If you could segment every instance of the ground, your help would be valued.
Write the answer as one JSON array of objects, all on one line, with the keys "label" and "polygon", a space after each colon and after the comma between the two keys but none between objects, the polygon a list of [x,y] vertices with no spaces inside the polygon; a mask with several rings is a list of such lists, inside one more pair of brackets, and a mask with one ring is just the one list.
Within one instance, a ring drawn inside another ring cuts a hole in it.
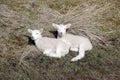
[{"label": "ground", "polygon": [[[0,0],[0,56],[0,80],[120,80],[120,24],[120,1],[118,0]],[[59,59],[48,57],[42,54],[42,52],[38,51],[31,40],[29,38],[30,34],[27,32],[27,28],[36,29],[44,28],[43,36],[51,37],[55,38],[53,34],[55,30],[52,26],[53,21],[55,23],[71,23],[72,27],[68,30],[68,32],[76,35],[82,35],[88,37],[91,41],[93,45],[93,49],[90,51],[86,52],[85,57],[81,60],[74,62],[69,61],[78,54],[78,53],[70,51],[70,53],[66,55],[66,56]]]}]

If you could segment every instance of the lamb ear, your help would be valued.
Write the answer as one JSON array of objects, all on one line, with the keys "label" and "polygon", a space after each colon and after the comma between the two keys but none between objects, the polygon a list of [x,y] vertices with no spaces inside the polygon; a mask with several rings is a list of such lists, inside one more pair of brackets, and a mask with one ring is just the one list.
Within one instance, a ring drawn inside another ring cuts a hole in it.
[{"label": "lamb ear", "polygon": [[31,33],[32,33],[32,29],[28,29],[28,32]]},{"label": "lamb ear", "polygon": [[52,23],[52,26],[57,29],[58,29],[59,25],[54,23]]},{"label": "lamb ear", "polygon": [[70,22],[69,24],[66,24],[66,27],[67,29],[71,27],[71,26]]},{"label": "lamb ear", "polygon": [[42,33],[44,30],[42,27],[39,31]]}]

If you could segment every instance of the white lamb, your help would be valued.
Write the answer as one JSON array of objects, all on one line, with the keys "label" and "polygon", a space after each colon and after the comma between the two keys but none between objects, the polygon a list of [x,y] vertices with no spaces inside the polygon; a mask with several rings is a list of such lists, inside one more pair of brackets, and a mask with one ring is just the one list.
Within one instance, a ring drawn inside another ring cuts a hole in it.
[{"label": "white lamb", "polygon": [[41,33],[43,32],[43,29],[38,30],[34,30],[28,29],[28,32],[31,33],[32,37],[35,42],[36,47],[41,51],[44,53],[42,54],[44,54],[51,57],[61,58],[62,57],[69,53],[69,47],[66,43],[59,39],[50,38],[46,37],[42,37]]},{"label": "white lamb", "polygon": [[85,51],[91,50],[92,49],[92,45],[89,39],[85,37],[81,36],[74,35],[66,33],[66,31],[69,27],[70,29],[71,24],[65,24],[67,25],[61,24],[59,25],[54,23],[53,22],[52,26],[57,29],[58,34],[57,37],[59,39],[61,39],[66,43],[70,45],[70,50],[72,51],[79,52],[78,56],[75,57],[70,60],[72,61],[76,61],[82,59],[85,55]]}]

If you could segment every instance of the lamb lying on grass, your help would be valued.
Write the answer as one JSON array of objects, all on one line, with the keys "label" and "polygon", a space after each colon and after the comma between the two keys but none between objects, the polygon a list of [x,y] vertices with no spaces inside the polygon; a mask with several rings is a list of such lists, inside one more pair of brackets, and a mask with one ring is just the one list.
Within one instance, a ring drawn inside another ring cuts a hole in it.
[{"label": "lamb lying on grass", "polygon": [[70,28],[71,24],[64,25],[62,24],[59,25],[54,23],[52,24],[54,28],[56,28],[58,33],[57,38],[60,39],[61,39],[66,43],[70,45],[70,50],[73,51],[79,52],[78,56],[75,57],[70,60],[72,61],[76,61],[82,59],[85,55],[85,51],[91,50],[92,49],[92,45],[89,39],[85,37],[81,36],[74,35],[66,33],[66,29]]},{"label": "lamb lying on grass", "polygon": [[36,47],[41,51],[44,53],[42,54],[44,54],[51,57],[60,58],[64,56],[69,53],[69,47],[66,43],[59,39],[50,38],[46,37],[42,37],[41,33],[43,32],[43,29],[38,30],[34,30],[28,29],[28,32],[31,33],[32,37],[35,42]]}]

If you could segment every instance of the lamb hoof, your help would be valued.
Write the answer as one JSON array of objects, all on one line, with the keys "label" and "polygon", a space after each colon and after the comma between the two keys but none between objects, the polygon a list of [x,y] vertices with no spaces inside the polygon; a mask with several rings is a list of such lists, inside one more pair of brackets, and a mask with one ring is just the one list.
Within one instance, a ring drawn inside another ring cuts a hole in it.
[{"label": "lamb hoof", "polygon": [[71,61],[74,62],[82,59],[82,57],[74,57],[76,58],[72,58]]},{"label": "lamb hoof", "polygon": [[74,58],[70,60],[73,62],[78,61],[78,59]]}]

